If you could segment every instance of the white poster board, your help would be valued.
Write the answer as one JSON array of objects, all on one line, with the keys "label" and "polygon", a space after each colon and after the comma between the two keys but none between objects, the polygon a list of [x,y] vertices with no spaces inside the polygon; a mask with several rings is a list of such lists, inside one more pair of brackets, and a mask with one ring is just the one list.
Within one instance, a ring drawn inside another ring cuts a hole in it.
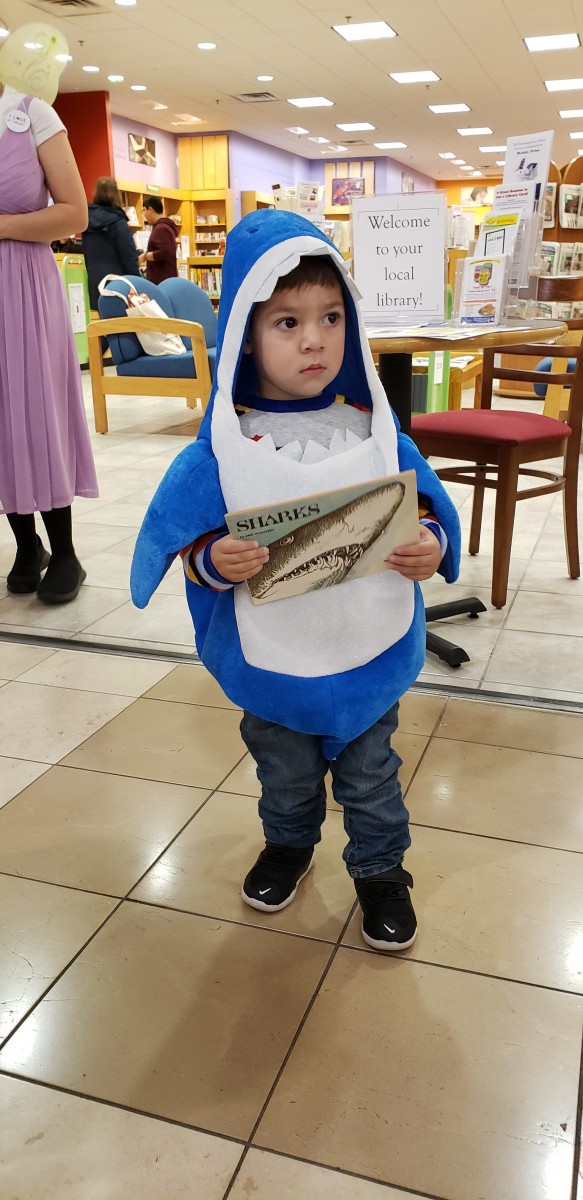
[{"label": "white poster board", "polygon": [[362,307],[367,325],[403,324],[408,325],[443,321],[445,313],[445,273],[446,197],[444,192],[434,192],[352,198],[352,221],[354,272],[355,281],[362,296]]},{"label": "white poster board", "polygon": [[532,134],[508,138],[503,179],[503,185],[519,184],[533,181],[536,186],[536,199],[544,192],[548,178],[553,138],[553,130],[536,134]]}]

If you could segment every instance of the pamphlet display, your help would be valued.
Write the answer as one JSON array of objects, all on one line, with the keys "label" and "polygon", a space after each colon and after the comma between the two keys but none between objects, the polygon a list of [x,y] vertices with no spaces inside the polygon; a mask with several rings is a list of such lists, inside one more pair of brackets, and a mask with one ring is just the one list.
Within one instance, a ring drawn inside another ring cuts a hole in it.
[{"label": "pamphlet display", "polygon": [[544,197],[543,224],[544,229],[554,227],[556,219],[557,183],[550,182],[546,185]]},{"label": "pamphlet display", "polygon": [[559,190],[559,223],[562,228],[576,228],[583,227],[582,197],[583,189],[582,184],[561,184]]},{"label": "pamphlet display", "polygon": [[540,133],[511,137],[507,141],[503,183],[507,185],[520,183],[535,182],[537,200],[543,196],[548,179],[553,137],[553,130]]},{"label": "pamphlet display", "polygon": [[511,259],[505,255],[495,257],[473,258],[466,258],[462,263],[460,293],[457,308],[457,317],[462,324],[481,325],[498,324],[503,317]]},{"label": "pamphlet display", "polygon": [[373,325],[443,322],[445,314],[445,270],[446,198],[444,193],[432,192],[363,197],[355,197],[352,202],[352,226],[355,282],[362,296],[362,306],[366,323]]},{"label": "pamphlet display", "polygon": [[269,548],[269,559],[260,572],[246,581],[253,603],[260,604],[294,596],[385,571],[387,557],[399,546],[416,543],[419,539],[418,505],[415,472],[411,470],[392,476],[323,493],[302,497],[280,504],[227,513],[225,519],[232,536],[243,541],[252,540]]}]

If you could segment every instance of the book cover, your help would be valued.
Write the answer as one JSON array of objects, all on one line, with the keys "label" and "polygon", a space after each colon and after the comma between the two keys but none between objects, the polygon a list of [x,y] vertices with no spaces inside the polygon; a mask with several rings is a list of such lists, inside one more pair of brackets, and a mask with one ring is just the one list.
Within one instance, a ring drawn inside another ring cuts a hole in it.
[{"label": "book cover", "polygon": [[247,582],[252,601],[259,604],[302,594],[385,571],[385,560],[398,546],[416,543],[419,539],[418,503],[415,472],[411,470],[392,476],[345,488],[298,498],[278,504],[227,513],[225,519],[232,536],[245,541],[257,541],[260,545],[269,547],[270,558],[260,572]]},{"label": "book cover", "polygon": [[461,323],[476,325],[498,324],[501,318],[506,297],[510,260],[505,254],[497,257],[469,258],[463,260],[461,289],[457,316]]},{"label": "book cover", "polygon": [[573,274],[578,274],[583,272],[583,243],[577,242],[574,244],[573,259],[572,257],[571,272]]},{"label": "book cover", "polygon": [[557,183],[551,182],[546,185],[544,197],[544,205],[543,228],[549,228],[554,226],[556,219]]},{"label": "book cover", "polygon": [[581,184],[561,184],[559,188],[559,223],[562,228],[577,228],[580,201],[581,197]]},{"label": "book cover", "polygon": [[575,244],[570,242],[564,242],[560,244],[558,271],[558,274],[566,274],[571,272],[572,263],[574,254]]},{"label": "book cover", "polygon": [[552,241],[543,241],[540,246],[539,251],[539,259],[541,270],[541,274],[547,276],[556,275],[558,267],[560,243]]}]

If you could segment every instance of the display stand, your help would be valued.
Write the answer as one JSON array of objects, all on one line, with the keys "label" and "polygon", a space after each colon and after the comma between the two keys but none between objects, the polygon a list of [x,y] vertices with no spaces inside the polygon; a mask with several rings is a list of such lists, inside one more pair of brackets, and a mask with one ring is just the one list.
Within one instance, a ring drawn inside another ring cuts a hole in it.
[{"label": "display stand", "polygon": [[84,367],[88,366],[89,358],[88,340],[86,332],[90,317],[90,313],[87,272],[83,255],[67,254],[56,254],[55,258],[64,284],[79,364]]}]

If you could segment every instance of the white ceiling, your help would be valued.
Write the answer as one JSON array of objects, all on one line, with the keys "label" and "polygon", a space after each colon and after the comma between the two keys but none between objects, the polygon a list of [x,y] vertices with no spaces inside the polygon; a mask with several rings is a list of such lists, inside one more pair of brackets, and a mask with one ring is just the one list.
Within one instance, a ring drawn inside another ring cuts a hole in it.
[{"label": "white ceiling", "polygon": [[[61,78],[64,92],[110,89],[112,112],[173,132],[212,132],[233,130],[309,158],[326,157],[314,143],[285,131],[297,124],[346,147],[346,137],[365,140],[342,157],[382,156],[372,141],[404,141],[408,149],[386,154],[439,180],[465,176],[439,158],[439,151],[451,151],[478,169],[501,174],[494,161],[504,155],[479,153],[479,145],[502,145],[510,135],[555,129],[553,159],[562,167],[583,143],[569,139],[570,132],[583,132],[583,119],[559,119],[559,109],[583,107],[583,91],[548,93],[544,79],[583,77],[583,49],[530,54],[521,38],[579,31],[583,24],[583,0],[344,0],[335,7],[330,0],[139,0],[134,8],[117,7],[112,0],[95,0],[101,11],[72,5],[71,0],[0,0],[0,17],[9,28],[47,16],[66,35],[73,58]],[[331,27],[349,17],[355,22],[385,20],[399,35],[389,40],[346,43]],[[441,76],[437,84],[398,85],[388,77],[388,71],[429,69]],[[299,109],[286,102],[289,97],[323,95],[334,102],[333,108]],[[466,102],[472,110],[468,114],[434,115],[427,104]],[[341,134],[335,122],[370,121],[376,132]],[[243,104],[235,95],[267,90],[276,96],[275,102]],[[493,136],[461,137],[457,126],[491,126]],[[203,124],[177,128],[171,124],[179,112],[202,117]],[[197,50],[197,41],[216,41],[217,49],[211,52]],[[80,69],[84,63],[100,66],[100,74],[88,75]],[[107,74],[124,74],[124,84],[108,85]],[[146,83],[147,93],[132,93],[130,83]],[[273,82],[258,83],[260,74],[273,74]],[[154,101],[168,105],[167,111],[153,111]]]}]

